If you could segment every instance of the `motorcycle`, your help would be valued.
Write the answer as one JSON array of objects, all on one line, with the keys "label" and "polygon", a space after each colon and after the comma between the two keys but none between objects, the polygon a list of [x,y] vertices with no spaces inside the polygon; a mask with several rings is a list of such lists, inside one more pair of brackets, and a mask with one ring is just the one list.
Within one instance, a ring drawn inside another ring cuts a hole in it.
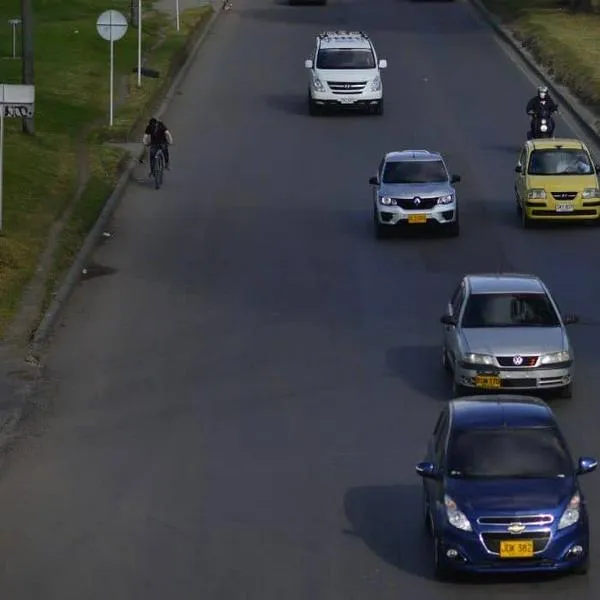
[{"label": "motorcycle", "polygon": [[555,124],[552,113],[549,109],[543,107],[536,113],[530,112],[529,114],[532,119],[531,127],[527,134],[527,139],[552,138],[554,134]]}]

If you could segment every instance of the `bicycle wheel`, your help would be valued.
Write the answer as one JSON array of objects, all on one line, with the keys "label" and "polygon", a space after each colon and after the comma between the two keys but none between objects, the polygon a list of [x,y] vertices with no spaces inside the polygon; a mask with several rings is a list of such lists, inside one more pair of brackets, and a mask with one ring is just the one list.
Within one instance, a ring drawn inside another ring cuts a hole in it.
[{"label": "bicycle wheel", "polygon": [[163,180],[164,164],[164,157],[162,151],[158,151],[155,156],[154,172],[155,186],[156,189],[159,189],[162,184]]}]

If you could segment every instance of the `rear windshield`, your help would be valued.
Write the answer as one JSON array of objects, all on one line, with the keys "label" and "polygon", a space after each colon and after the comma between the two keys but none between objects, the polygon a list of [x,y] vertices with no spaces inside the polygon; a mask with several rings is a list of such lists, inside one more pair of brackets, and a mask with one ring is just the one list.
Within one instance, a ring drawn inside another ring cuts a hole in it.
[{"label": "rear windshield", "polygon": [[589,155],[585,151],[578,149],[542,149],[533,151],[530,158],[528,170],[528,174],[533,175],[584,175],[593,173],[593,167]]},{"label": "rear windshield", "polygon": [[318,52],[316,64],[316,69],[373,69],[376,65],[375,58],[371,49],[322,49]]},{"label": "rear windshield", "polygon": [[463,315],[461,324],[463,328],[525,327],[560,327],[560,321],[557,313],[548,297],[542,293],[486,294],[478,293],[469,295]]},{"label": "rear windshield", "polygon": [[443,162],[438,160],[431,161],[399,161],[386,163],[383,174],[383,183],[400,184],[435,183],[444,182],[448,182],[448,174]]},{"label": "rear windshield", "polygon": [[447,460],[447,472],[452,477],[499,477],[506,478],[551,477],[570,476],[573,471],[572,461],[566,446],[555,429],[548,427],[538,428],[474,429],[457,433],[450,441]]}]

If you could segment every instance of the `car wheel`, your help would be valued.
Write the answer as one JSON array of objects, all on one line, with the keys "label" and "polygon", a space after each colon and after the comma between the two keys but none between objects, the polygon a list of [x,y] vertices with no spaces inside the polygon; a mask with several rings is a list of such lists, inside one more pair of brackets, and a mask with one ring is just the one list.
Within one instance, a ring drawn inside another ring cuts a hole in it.
[{"label": "car wheel", "polygon": [[450,224],[445,226],[446,228],[446,233],[448,237],[454,238],[460,236],[460,223],[459,216],[457,210],[455,221]]},{"label": "car wheel", "polygon": [[515,188],[515,205],[517,213],[520,217],[522,209],[519,197]]},{"label": "car wheel", "polygon": [[558,398],[565,399],[571,399],[573,394],[573,384],[571,381],[571,383],[559,389],[557,396]]},{"label": "car wheel", "polygon": [[589,569],[589,558],[586,558],[585,561],[573,569],[573,573],[576,575],[585,575],[588,573]]},{"label": "car wheel", "polygon": [[520,212],[521,220],[521,224],[524,230],[525,229],[532,229],[533,225],[532,221],[528,216],[526,211],[523,207]]},{"label": "car wheel", "polygon": [[314,116],[318,115],[320,113],[320,109],[319,107],[312,98],[309,91],[307,99],[308,109],[309,115]]},{"label": "car wheel", "polygon": [[446,348],[442,348],[442,361],[441,359],[443,369],[450,374],[452,371]]},{"label": "car wheel", "polygon": [[443,559],[441,552],[441,545],[438,539],[434,538],[433,542],[434,550],[434,574],[435,578],[439,581],[448,581],[450,578],[450,573],[448,567],[444,564]]},{"label": "car wheel", "polygon": [[373,114],[380,116],[384,115],[384,102],[382,98],[375,106],[373,110]]},{"label": "car wheel", "polygon": [[375,237],[379,240],[384,239],[388,237],[389,230],[387,226],[382,225],[379,221],[376,211],[374,209],[373,214],[373,224]]},{"label": "car wheel", "polygon": [[454,398],[460,397],[464,397],[469,395],[469,388],[460,384],[453,378],[453,382],[452,393]]}]

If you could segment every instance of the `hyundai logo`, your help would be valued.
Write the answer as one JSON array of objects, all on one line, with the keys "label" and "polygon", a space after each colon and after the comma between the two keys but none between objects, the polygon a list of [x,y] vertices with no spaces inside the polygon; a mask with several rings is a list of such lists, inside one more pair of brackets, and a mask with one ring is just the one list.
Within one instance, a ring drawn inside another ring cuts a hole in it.
[{"label": "hyundai logo", "polygon": [[345,89],[349,89],[353,86],[351,84],[347,83],[348,84],[343,84],[342,88],[343,87]]},{"label": "hyundai logo", "polygon": [[414,202],[415,206],[419,206],[421,203],[421,199],[419,197],[415,197],[414,200]]},{"label": "hyundai logo", "polygon": [[521,523],[512,523],[507,528],[509,533],[516,535],[521,533],[525,531],[526,527]]},{"label": "hyundai logo", "polygon": [[517,355],[513,357],[513,363],[515,366],[519,366],[522,365],[523,361],[523,357],[519,355]]}]

